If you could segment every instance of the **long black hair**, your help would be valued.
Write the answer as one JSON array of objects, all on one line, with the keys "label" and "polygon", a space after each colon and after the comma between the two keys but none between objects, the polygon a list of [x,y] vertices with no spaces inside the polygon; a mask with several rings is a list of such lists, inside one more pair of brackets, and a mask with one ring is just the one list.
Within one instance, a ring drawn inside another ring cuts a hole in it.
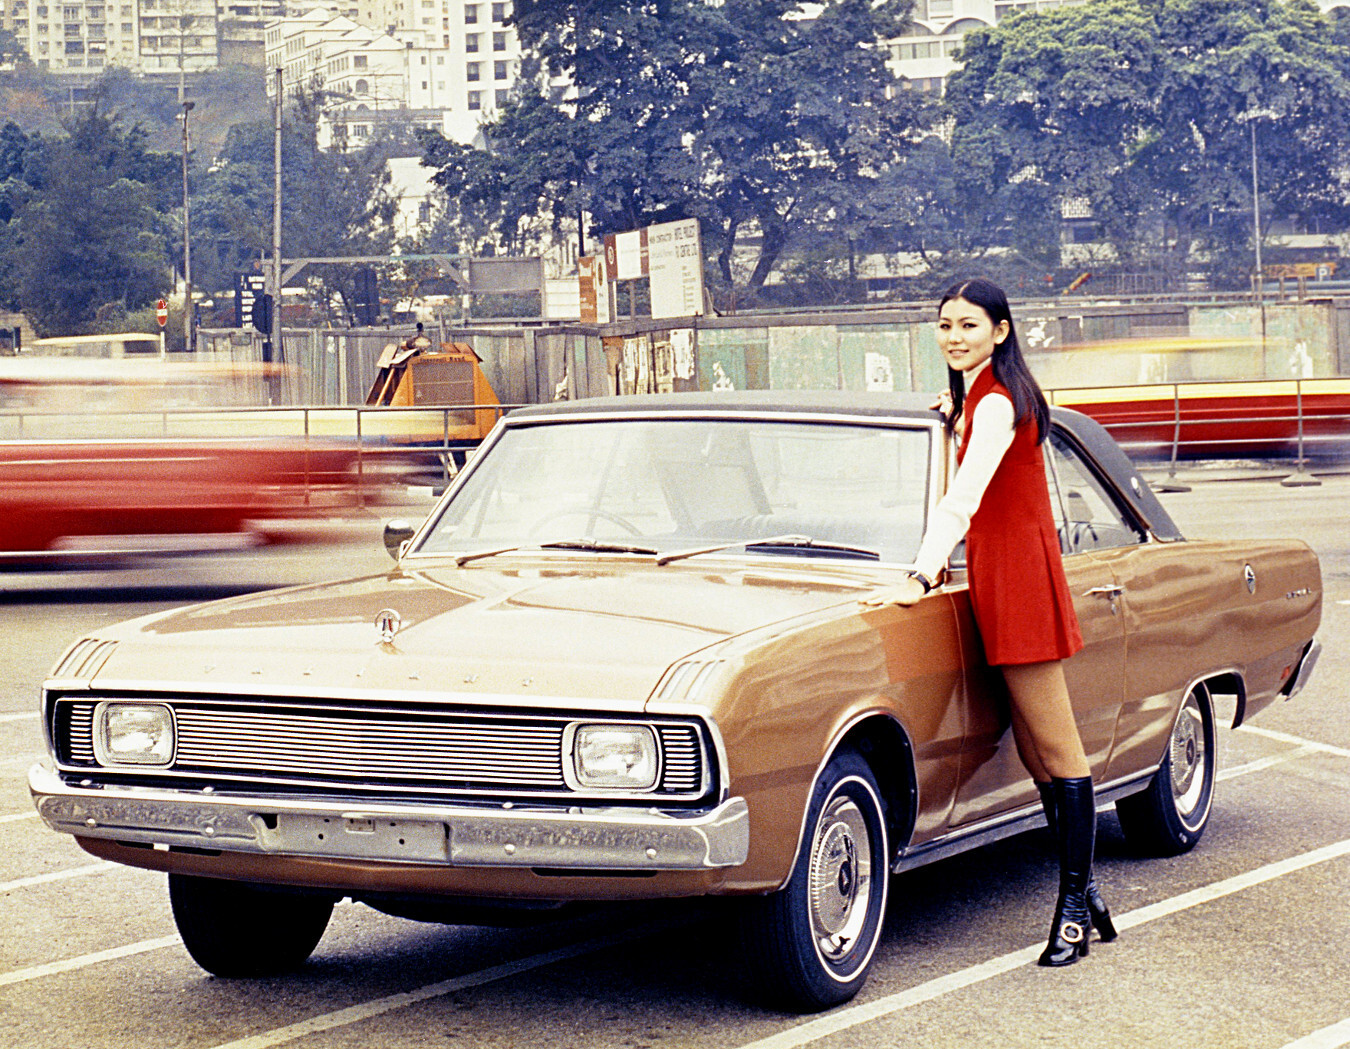
[{"label": "long black hair", "polygon": [[[995,346],[991,364],[996,381],[1007,390],[1014,406],[1016,426],[1029,419],[1034,420],[1037,432],[1037,444],[1043,442],[1049,431],[1049,408],[1043,392],[1030,371],[1021,352],[1007,297],[1001,288],[985,278],[975,278],[955,284],[945,292],[939,304],[939,311],[948,301],[959,298],[983,309],[995,327],[1001,322],[1007,322],[1008,332],[1004,340]],[[952,433],[962,410],[966,390],[963,374],[948,367],[948,377],[953,407],[946,424],[948,433]]]}]

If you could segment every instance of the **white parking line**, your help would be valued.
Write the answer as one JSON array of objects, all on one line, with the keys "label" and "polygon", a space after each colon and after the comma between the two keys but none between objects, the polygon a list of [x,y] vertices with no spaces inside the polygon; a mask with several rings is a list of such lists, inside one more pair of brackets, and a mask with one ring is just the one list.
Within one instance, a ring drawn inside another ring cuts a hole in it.
[{"label": "white parking line", "polygon": [[1287,1044],[1283,1049],[1337,1049],[1350,1044],[1350,1019],[1346,1019]]},{"label": "white parking line", "polygon": [[[649,926],[555,950],[309,1018],[301,1022],[215,1046],[213,1049],[269,1049],[308,1035],[345,1026],[470,987],[478,986],[651,934],[658,926]],[[1043,947],[1038,943],[872,1002],[851,1006],[740,1047],[744,1049],[792,1049],[1000,975],[1033,962]],[[1115,920],[1119,930],[1132,928],[1333,859],[1350,855],[1348,839],[1123,914]],[[1332,1049],[1342,1043],[1332,1042],[1314,1049]]]},{"label": "white parking line", "polygon": [[1281,742],[1296,744],[1314,749],[1320,752],[1342,757],[1350,757],[1350,749],[1345,748],[1310,740],[1291,734],[1250,725],[1243,725],[1237,731],[1250,733]]},{"label": "white parking line", "polygon": [[[1031,962],[1040,952],[1041,946],[1037,944],[874,1001],[846,1007],[760,1040],[743,1045],[738,1049],[793,1049],[998,976]],[[1322,862],[1350,855],[1350,838],[1301,855],[1273,863],[1154,904],[1122,914],[1115,922],[1118,929],[1126,930],[1226,896]]]},{"label": "white parking line", "polygon": [[268,1049],[305,1036],[354,1023],[460,990],[482,985],[511,976],[643,937],[667,927],[673,923],[652,923],[620,933],[545,952],[397,994],[391,995],[310,1018],[301,1022],[215,1046],[213,1049]]},{"label": "white parking line", "polygon": [[45,874],[27,877],[4,883],[0,883],[0,894],[4,894],[16,889],[89,875],[115,868],[116,864],[105,860],[95,864],[61,870]]},{"label": "white parking line", "polygon": [[38,716],[38,712],[34,711],[33,712],[0,714],[0,723],[13,722],[29,719],[36,719]]},{"label": "white parking line", "polygon": [[144,941],[46,964],[0,974],[0,986],[6,986],[82,968],[105,961],[128,957],[174,945],[180,942],[178,935],[173,935]]},{"label": "white parking line", "polygon": [[1216,781],[1223,781],[1260,771],[1285,762],[1320,752],[1320,748],[1314,745],[1303,745],[1287,751],[1251,761],[1244,764],[1221,770],[1216,775]]},{"label": "white parking line", "polygon": [[37,818],[37,814],[34,810],[33,812],[10,814],[0,816],[0,824],[19,821],[20,820],[33,819]]}]

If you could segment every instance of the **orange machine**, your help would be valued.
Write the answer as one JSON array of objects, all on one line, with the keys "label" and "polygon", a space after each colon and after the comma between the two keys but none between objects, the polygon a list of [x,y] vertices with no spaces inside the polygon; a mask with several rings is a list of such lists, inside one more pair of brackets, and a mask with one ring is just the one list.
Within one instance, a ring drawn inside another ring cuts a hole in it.
[{"label": "orange machine", "polygon": [[449,432],[445,436],[452,440],[482,440],[500,416],[499,401],[481,366],[481,359],[468,343],[442,343],[439,352],[431,352],[431,341],[420,333],[399,344],[388,344],[379,357],[376,377],[366,400],[366,406],[387,407],[441,407],[464,405],[466,410],[451,414]]}]

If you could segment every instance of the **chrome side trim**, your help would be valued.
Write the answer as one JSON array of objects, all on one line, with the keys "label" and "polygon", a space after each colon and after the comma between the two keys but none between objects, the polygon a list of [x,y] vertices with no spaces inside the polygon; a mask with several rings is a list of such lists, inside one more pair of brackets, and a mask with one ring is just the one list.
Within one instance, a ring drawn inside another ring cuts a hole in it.
[{"label": "chrome side trim", "polygon": [[617,807],[483,807],[385,803],[361,804],[339,799],[284,799],[137,787],[72,786],[41,763],[29,771],[29,788],[40,816],[54,830],[82,837],[153,846],[263,855],[324,857],[355,861],[400,862],[449,866],[572,869],[603,871],[680,871],[737,866],[747,861],[749,845],[749,809],[744,799],[736,796],[710,810],[692,814]]},{"label": "chrome side trim", "polygon": [[[1033,805],[1002,814],[959,829],[903,851],[892,864],[892,872],[897,873],[950,857],[973,848],[995,842],[1045,825],[1044,811],[1039,802]],[[1159,765],[1096,788],[1096,800],[1099,807],[1144,789],[1158,771]]]}]

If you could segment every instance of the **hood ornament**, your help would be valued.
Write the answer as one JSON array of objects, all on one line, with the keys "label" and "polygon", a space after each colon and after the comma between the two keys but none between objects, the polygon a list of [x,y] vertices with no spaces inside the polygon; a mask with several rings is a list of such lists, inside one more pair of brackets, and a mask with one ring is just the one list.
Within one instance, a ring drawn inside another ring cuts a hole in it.
[{"label": "hood ornament", "polygon": [[395,610],[386,608],[378,612],[374,624],[379,634],[379,643],[384,644],[391,644],[402,625],[401,615]]}]

